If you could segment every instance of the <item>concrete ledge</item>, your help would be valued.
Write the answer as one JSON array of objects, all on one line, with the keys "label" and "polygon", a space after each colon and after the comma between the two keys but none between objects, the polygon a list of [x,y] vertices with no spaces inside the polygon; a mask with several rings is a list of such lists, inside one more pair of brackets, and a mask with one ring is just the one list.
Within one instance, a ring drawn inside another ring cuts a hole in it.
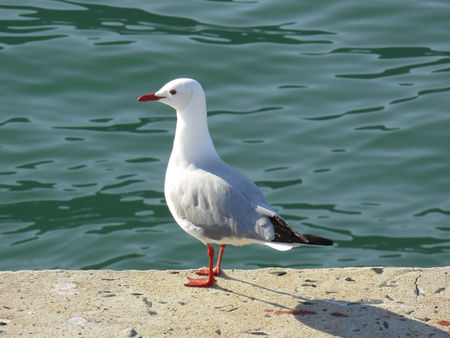
[{"label": "concrete ledge", "polygon": [[194,271],[60,271],[34,271],[0,272],[0,333],[9,336],[29,335],[51,337],[150,337],[170,335],[177,336],[251,336],[316,337],[320,336],[375,337],[419,336],[448,337],[450,321],[450,267],[434,268],[379,268],[314,269],[304,270],[274,268],[258,270],[225,270],[211,289],[183,287],[187,276],[193,276]]}]

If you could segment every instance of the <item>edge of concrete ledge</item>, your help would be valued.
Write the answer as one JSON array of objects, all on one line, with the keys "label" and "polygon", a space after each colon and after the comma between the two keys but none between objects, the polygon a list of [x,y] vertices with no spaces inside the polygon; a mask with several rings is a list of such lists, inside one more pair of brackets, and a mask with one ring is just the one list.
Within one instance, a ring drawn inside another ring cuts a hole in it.
[{"label": "edge of concrete ledge", "polygon": [[380,336],[419,336],[448,337],[450,332],[450,267],[422,268],[401,268],[368,267],[362,268],[300,269],[272,268],[256,270],[226,270],[216,278],[217,282],[212,288],[188,288],[183,285],[187,277],[194,275],[195,270],[141,271],[131,270],[123,271],[101,270],[76,271],[60,270],[0,272],[0,335],[76,336],[93,337],[105,336],[126,337],[140,337],[172,335],[179,336],[253,336],[257,335],[306,337],[317,336],[375,337]]}]

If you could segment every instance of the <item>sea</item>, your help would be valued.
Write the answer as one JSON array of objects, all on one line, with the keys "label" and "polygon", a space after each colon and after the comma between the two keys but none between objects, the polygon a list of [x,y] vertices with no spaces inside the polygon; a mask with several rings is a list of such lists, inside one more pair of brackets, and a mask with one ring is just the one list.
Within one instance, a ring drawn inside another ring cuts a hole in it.
[{"label": "sea", "polygon": [[176,114],[170,107],[155,102],[136,103],[137,96],[154,92],[174,78],[189,77],[198,80],[206,91],[210,134],[221,158],[251,178],[282,217],[296,230],[329,238],[335,242],[333,247],[303,246],[283,253],[261,245],[226,248],[223,263],[224,269],[356,267],[360,266],[429,267],[450,265],[450,4],[447,0],[374,1],[220,0],[166,1],[2,0],[0,4],[0,270],[45,269],[159,269],[163,270],[196,268],[207,264],[206,246],[183,231],[174,221],[164,199],[164,177],[173,142]]}]

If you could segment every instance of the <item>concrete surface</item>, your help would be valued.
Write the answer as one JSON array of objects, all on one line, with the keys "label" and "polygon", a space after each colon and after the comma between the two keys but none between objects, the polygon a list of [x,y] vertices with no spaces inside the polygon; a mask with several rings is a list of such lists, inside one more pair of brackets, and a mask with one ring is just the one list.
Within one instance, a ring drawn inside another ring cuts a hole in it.
[{"label": "concrete surface", "polygon": [[187,276],[194,276],[194,271],[60,271],[34,271],[0,272],[0,336],[77,337],[160,337],[168,335],[198,337],[222,336],[227,337],[265,336],[282,337],[320,337],[333,336],[356,337],[449,337],[450,319],[450,267],[434,268],[379,268],[310,269],[304,270],[274,268],[258,270],[226,270],[216,278],[217,282],[213,288],[190,288],[183,286]]}]

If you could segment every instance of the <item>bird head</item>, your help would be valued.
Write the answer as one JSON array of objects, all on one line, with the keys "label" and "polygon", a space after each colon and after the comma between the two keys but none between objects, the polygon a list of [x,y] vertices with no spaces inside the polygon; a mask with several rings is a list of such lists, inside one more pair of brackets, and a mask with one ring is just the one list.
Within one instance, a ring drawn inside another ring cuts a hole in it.
[{"label": "bird head", "polygon": [[158,101],[168,105],[178,111],[183,111],[186,106],[192,101],[193,97],[201,97],[201,101],[205,101],[203,89],[200,84],[195,80],[187,78],[180,78],[171,81],[166,84],[160,89],[157,92],[148,94],[141,96],[137,99],[138,102],[153,101]]}]

